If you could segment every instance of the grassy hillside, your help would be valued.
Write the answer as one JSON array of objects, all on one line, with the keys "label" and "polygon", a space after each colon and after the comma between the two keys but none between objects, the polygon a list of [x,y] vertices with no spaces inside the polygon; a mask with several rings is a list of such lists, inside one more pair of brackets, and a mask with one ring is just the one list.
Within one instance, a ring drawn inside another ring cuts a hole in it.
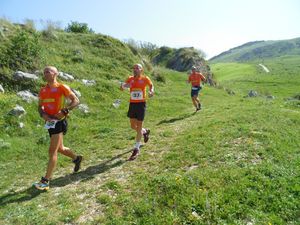
[{"label": "grassy hillside", "polygon": [[[155,68],[165,79],[165,83],[156,81],[153,77],[156,92],[154,97],[149,99],[145,124],[151,131],[150,141],[142,147],[140,156],[134,162],[127,161],[134,142],[134,133],[130,128],[126,115],[129,96],[128,91],[120,92],[117,80],[127,77],[132,63],[138,60],[125,46],[113,39],[99,35],[88,34],[84,35],[57,33],[59,39],[43,40],[45,64],[55,64],[63,71],[73,74],[79,79],[93,79],[97,81],[96,86],[86,87],[79,80],[66,83],[82,93],[81,101],[90,107],[90,114],[85,114],[79,110],[73,110],[69,120],[71,125],[63,143],[84,156],[84,161],[80,173],[72,174],[73,165],[67,158],[59,156],[58,164],[49,191],[41,193],[30,186],[44,174],[47,162],[49,139],[43,124],[36,111],[37,103],[25,103],[11,91],[0,94],[0,162],[0,224],[193,224],[300,224],[299,215],[300,208],[299,163],[299,155],[300,99],[286,99],[299,95],[300,70],[297,57],[282,57],[277,60],[263,62],[272,71],[266,74],[257,64],[214,64],[212,70],[218,80],[219,88],[204,86],[200,96],[204,109],[195,113],[190,98],[190,87],[185,82],[187,74],[161,68]],[[22,105],[28,113],[17,119],[6,113],[17,104]],[[243,98],[251,90],[256,90],[261,94],[255,98]],[[112,104],[115,99],[121,99],[120,108],[114,108]],[[234,90],[236,95],[227,94],[226,87]],[[274,95],[275,99],[266,99],[266,94]],[[19,122],[24,122],[24,128],[19,128]]]},{"label": "grassy hillside", "polygon": [[220,63],[211,65],[215,77],[222,86],[233,90],[243,95],[247,95],[250,90],[257,90],[262,96],[272,95],[282,100],[284,98],[289,98],[296,95],[300,92],[299,88],[300,84],[300,69],[299,64],[300,56],[284,56],[286,57],[281,57],[264,61],[264,65],[271,71],[267,73],[256,63],[247,64],[237,63]]},{"label": "grassy hillside", "polygon": [[292,55],[300,55],[300,38],[295,38],[295,39],[276,41],[260,41],[250,42],[240,46],[233,48],[214,57],[210,59],[210,63],[231,62],[241,62],[257,60],[271,59],[277,57],[287,56]]}]

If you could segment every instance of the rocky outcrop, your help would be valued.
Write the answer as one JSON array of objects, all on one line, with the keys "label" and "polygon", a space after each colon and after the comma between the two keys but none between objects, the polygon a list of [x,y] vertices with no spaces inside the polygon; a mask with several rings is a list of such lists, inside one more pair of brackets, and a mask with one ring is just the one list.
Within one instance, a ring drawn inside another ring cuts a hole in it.
[{"label": "rocky outcrop", "polygon": [[203,57],[204,53],[192,47],[188,48],[173,49],[171,48],[165,47],[161,47],[158,54],[153,58],[152,62],[157,65],[166,66],[167,68],[182,72],[185,71],[190,71],[190,70],[192,66],[196,66],[197,70],[203,74],[207,78],[207,82],[214,87],[215,83],[213,80],[213,76],[211,72],[210,68]]},{"label": "rocky outcrop", "polygon": [[20,71],[18,71],[14,73],[13,78],[13,79],[17,81],[28,80],[36,80],[40,78],[34,74],[27,73]]},{"label": "rocky outcrop", "polygon": [[37,95],[32,93],[28,90],[24,90],[26,91],[20,91],[16,94],[20,97],[25,101],[28,103],[31,103],[33,101],[38,101],[38,99]]},{"label": "rocky outcrop", "polygon": [[25,114],[26,114],[26,113],[25,109],[21,106],[19,105],[15,105],[17,106],[8,113],[10,115],[11,115],[20,117]]},{"label": "rocky outcrop", "polygon": [[90,80],[82,79],[82,83],[86,85],[87,86],[92,86],[96,85],[96,81],[94,80]]},{"label": "rocky outcrop", "polygon": [[74,81],[74,76],[71,75],[64,72],[59,72],[58,77],[63,80],[68,81]]}]

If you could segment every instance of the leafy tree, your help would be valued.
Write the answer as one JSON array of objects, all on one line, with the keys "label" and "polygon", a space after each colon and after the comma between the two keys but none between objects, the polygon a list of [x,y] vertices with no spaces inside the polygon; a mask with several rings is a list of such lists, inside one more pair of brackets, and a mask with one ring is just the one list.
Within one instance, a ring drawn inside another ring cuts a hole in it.
[{"label": "leafy tree", "polygon": [[87,23],[80,23],[75,21],[71,21],[71,24],[68,24],[68,26],[65,30],[67,31],[65,32],[81,33],[94,33],[94,31],[90,28],[89,28]]}]

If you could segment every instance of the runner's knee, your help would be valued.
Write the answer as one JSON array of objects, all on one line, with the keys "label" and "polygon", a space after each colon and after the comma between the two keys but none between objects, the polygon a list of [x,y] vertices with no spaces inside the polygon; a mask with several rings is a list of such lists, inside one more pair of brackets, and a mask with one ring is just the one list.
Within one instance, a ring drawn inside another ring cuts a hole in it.
[{"label": "runner's knee", "polygon": [[51,152],[50,150],[49,153],[49,159],[56,160],[57,160],[57,151]]},{"label": "runner's knee", "polygon": [[58,152],[63,152],[67,149],[65,147],[59,147]]},{"label": "runner's knee", "polygon": [[132,124],[131,123],[131,128],[135,130],[137,129],[136,125]]}]

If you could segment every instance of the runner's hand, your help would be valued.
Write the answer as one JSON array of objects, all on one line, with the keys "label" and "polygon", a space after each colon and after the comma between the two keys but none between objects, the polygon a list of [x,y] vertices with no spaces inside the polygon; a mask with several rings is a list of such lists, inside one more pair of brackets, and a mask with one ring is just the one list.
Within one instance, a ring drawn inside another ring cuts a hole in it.
[{"label": "runner's hand", "polygon": [[123,91],[124,90],[123,86],[123,82],[120,82],[120,90]]},{"label": "runner's hand", "polygon": [[153,91],[149,91],[149,97],[153,97],[154,93]]},{"label": "runner's hand", "polygon": [[46,121],[50,121],[52,118],[47,115],[49,114],[43,113],[42,118]]},{"label": "runner's hand", "polygon": [[61,110],[56,114],[55,113],[54,117],[60,120],[67,116],[69,114],[65,112],[64,111],[63,109]]}]

